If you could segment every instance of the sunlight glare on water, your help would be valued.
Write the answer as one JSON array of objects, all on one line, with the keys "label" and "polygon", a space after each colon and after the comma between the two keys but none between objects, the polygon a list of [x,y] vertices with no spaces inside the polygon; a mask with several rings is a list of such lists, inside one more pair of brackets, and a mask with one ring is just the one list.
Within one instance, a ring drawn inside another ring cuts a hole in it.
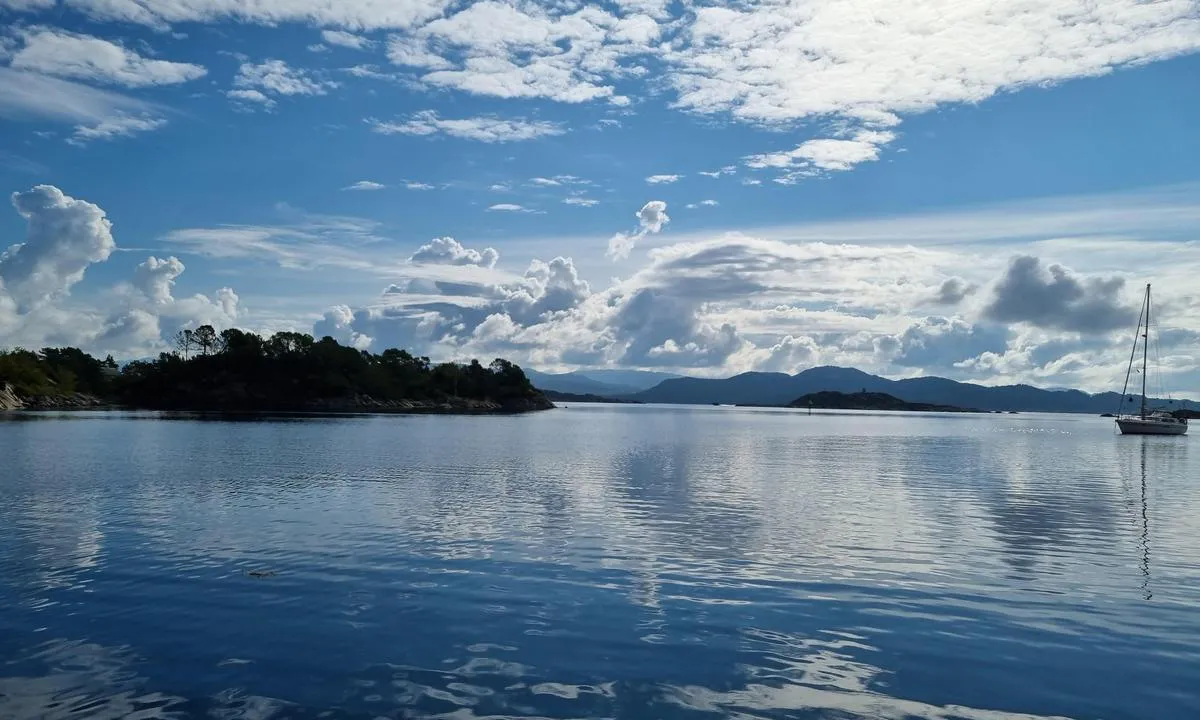
[{"label": "sunlight glare on water", "polygon": [[225,420],[143,414],[6,415],[0,423],[0,718],[375,718],[384,717],[701,718],[1194,718],[1200,703],[1200,461],[1188,438],[1121,437],[1104,418],[1044,415],[912,415],[572,404],[566,409],[519,417],[326,417]]}]

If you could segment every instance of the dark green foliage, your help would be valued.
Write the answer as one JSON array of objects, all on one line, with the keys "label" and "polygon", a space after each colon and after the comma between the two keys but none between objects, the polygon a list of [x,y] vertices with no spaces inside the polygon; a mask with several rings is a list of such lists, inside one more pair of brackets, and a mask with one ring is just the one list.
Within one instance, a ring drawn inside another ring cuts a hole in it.
[{"label": "dark green foliage", "polygon": [[17,394],[24,396],[60,395],[78,392],[101,396],[111,392],[117,366],[110,356],[102,362],[75,347],[60,348],[45,348],[37,353],[19,348],[11,351],[0,351],[0,382],[12,385]]},{"label": "dark green foliage", "polygon": [[454,397],[505,403],[535,397],[537,393],[518,366],[500,359],[485,368],[476,361],[466,366],[449,363],[432,366],[428,358],[415,357],[403,350],[389,349],[378,355],[341,345],[328,336],[317,341],[311,335],[283,331],[267,338],[232,328],[217,335],[203,326],[190,334],[188,344],[177,353],[160,355],[157,360],[130,363],[117,382],[117,399],[131,406],[167,409],[302,409],[320,401],[349,400],[363,395],[377,401],[419,400],[439,401]]},{"label": "dark green foliage", "polygon": [[177,335],[177,352],[160,354],[158,359],[132,362],[119,372],[111,357],[101,361],[75,348],[45,349],[38,353],[18,349],[0,353],[0,383],[10,383],[21,396],[57,395],[80,391],[133,407],[160,409],[300,410],[322,401],[353,400],[363,395],[377,401],[440,401],[457,398],[512,404],[540,396],[518,366],[499,358],[485,368],[477,360],[465,365],[450,363],[432,365],[427,357],[415,357],[403,350],[389,349],[377,355],[341,345],[328,336],[318,341],[308,334],[281,332],[267,338],[232,328],[217,334],[212,327],[205,326]]}]

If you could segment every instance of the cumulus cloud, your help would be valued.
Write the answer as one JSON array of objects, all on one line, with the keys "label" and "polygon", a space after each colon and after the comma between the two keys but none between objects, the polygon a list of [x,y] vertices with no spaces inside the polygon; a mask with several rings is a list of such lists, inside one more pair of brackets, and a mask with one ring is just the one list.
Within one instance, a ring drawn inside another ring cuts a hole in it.
[{"label": "cumulus cloud", "polygon": [[481,251],[465,247],[452,237],[439,237],[420,247],[408,260],[413,263],[460,265],[472,265],[488,268],[494,267],[499,259],[499,254],[494,248],[488,247]]},{"label": "cumulus cloud", "polygon": [[587,7],[563,14],[531,6],[519,8],[504,3],[487,0],[470,5],[456,13],[427,24],[416,35],[426,53],[434,47],[444,47],[451,52],[438,53],[447,60],[454,58],[449,67],[434,69],[421,78],[427,84],[502,98],[545,98],[570,104],[610,98],[617,104],[628,104],[628,98],[616,95],[609,79],[629,74],[622,64],[624,58],[648,52],[659,35],[659,26],[652,18],[637,15],[621,18],[595,7]]},{"label": "cumulus cloud", "polygon": [[933,298],[934,304],[952,306],[961,303],[967,296],[975,291],[976,287],[961,278],[953,277],[944,281],[939,287]]},{"label": "cumulus cloud", "polygon": [[1084,333],[1100,333],[1129,327],[1134,312],[1121,301],[1125,280],[1120,277],[1101,278],[1097,277],[1081,278],[1063,266],[1054,264],[1044,269],[1039,258],[1031,256],[1019,256],[1012,259],[1004,275],[994,287],[992,298],[983,311],[985,317],[996,322],[1027,323],[1037,327]]},{"label": "cumulus cloud", "polygon": [[660,232],[670,219],[666,213],[667,205],[662,201],[654,200],[646,203],[635,215],[638,219],[639,225],[638,229],[632,233],[618,232],[609,240],[607,254],[612,260],[627,259],[638,241],[647,235]]},{"label": "cumulus cloud", "polygon": [[326,310],[321,320],[314,324],[313,335],[318,338],[331,337],[342,344],[362,350],[369,348],[373,339],[353,329],[354,317],[353,311],[347,305],[338,305]]},{"label": "cumulus cloud", "polygon": [[677,182],[683,176],[676,174],[657,174],[646,177],[645,180],[648,184],[669,184]]},{"label": "cumulus cloud", "polygon": [[688,203],[685,207],[689,209],[696,209],[702,207],[714,207],[720,204],[718,201],[711,199],[707,199],[696,203]]},{"label": "cumulus cloud", "polygon": [[498,204],[493,204],[487,208],[488,211],[499,212],[516,212],[525,213],[534,212],[534,211],[519,204],[507,203],[500,203]]},{"label": "cumulus cloud", "polygon": [[12,204],[28,225],[23,243],[9,247],[0,257],[0,279],[7,294],[15,300],[19,309],[27,309],[66,292],[83,278],[86,270],[93,264],[105,261],[117,246],[111,232],[112,225],[103,210],[91,203],[70,197],[54,186],[40,185],[27,191],[14,193],[11,197]]},{"label": "cumulus cloud", "polygon": [[85,35],[49,28],[36,28],[20,33],[24,46],[14,54],[10,62],[11,68],[56,76],[95,81],[133,87],[175,84],[199,78],[206,74],[206,68],[194,64],[144,58],[131,50],[109,41]]},{"label": "cumulus cloud", "polygon": [[806,141],[793,150],[748,156],[744,161],[748,167],[759,169],[765,168],[786,169],[790,171],[776,180],[788,184],[800,178],[816,174],[820,171],[847,171],[862,163],[878,160],[880,148],[895,139],[895,133],[886,131],[862,130],[849,139],[823,138]]},{"label": "cumulus cloud", "polygon": [[276,102],[259,90],[249,89],[234,89],[226,92],[226,96],[233,100],[262,106],[269,109],[275,106]]},{"label": "cumulus cloud", "polygon": [[144,294],[153,302],[157,304],[166,304],[172,300],[172,289],[177,278],[183,273],[185,268],[182,262],[173,256],[166,259],[162,259],[152,256],[136,267],[133,286]]},{"label": "cumulus cloud", "polygon": [[944,369],[952,366],[956,363],[975,358],[984,353],[1002,352],[1006,349],[1010,332],[1004,327],[975,325],[961,318],[925,317],[912,324],[903,333],[885,338],[883,345],[895,352],[890,361],[897,365],[932,370]]},{"label": "cumulus cloud", "polygon": [[[286,96],[325,95],[329,89],[337,87],[336,83],[315,78],[305,70],[291,67],[282,60],[269,59],[261,63],[242,63],[233,82],[235,90],[227,93],[231,98],[256,102],[263,102],[259,96],[266,97],[270,95]],[[255,96],[248,92],[237,91],[251,91],[259,94]]]},{"label": "cumulus cloud", "polygon": [[55,187],[44,185],[13,195],[13,205],[28,225],[24,242],[12,246],[0,256],[0,327],[6,343],[31,347],[47,345],[72,345],[93,351],[127,357],[153,353],[164,347],[160,332],[173,332],[180,327],[206,323],[226,328],[240,315],[239,298],[231,288],[221,288],[212,299],[200,293],[186,298],[174,298],[172,289],[185,267],[177,258],[151,257],[136,267],[131,280],[90,299],[89,303],[71,305],[70,292],[91,266],[106,261],[116,248],[111,225],[100,207],[68,196]]},{"label": "cumulus cloud", "polygon": [[406,121],[388,122],[371,119],[367,121],[375,132],[386,135],[397,134],[424,136],[443,134],[458,138],[490,143],[500,143],[531,140],[540,137],[560,135],[567,132],[562,125],[546,121],[531,121],[523,119],[505,119],[484,116],[454,119],[440,118],[436,111],[426,110],[413,115]]}]

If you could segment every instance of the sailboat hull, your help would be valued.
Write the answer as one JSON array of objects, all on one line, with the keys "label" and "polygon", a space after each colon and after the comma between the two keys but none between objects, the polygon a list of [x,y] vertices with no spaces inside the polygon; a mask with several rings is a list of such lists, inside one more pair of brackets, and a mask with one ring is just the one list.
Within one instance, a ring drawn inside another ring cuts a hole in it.
[{"label": "sailboat hull", "polygon": [[1119,418],[1116,422],[1122,434],[1133,435],[1185,435],[1188,427],[1186,422],[1175,420],[1164,420],[1149,418]]}]

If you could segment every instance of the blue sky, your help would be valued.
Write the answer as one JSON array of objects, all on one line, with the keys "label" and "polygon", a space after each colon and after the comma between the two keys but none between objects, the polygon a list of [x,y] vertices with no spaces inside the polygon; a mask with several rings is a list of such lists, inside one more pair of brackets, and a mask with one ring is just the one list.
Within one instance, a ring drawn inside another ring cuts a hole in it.
[{"label": "blue sky", "polygon": [[1200,8],[1191,0],[1015,3],[766,2],[735,5],[637,0],[590,6],[570,3],[264,0],[249,7],[223,0],[0,0],[0,183],[15,205],[0,215],[2,246],[15,246],[0,262],[0,332],[6,345],[75,344],[129,358],[159,351],[178,328],[203,322],[259,330],[298,329],[375,349],[401,344],[439,359],[502,355],[541,369],[630,366],[716,376],[751,369],[795,371],[817,364],[851,365],[895,377],[927,373],[991,383],[1020,381],[1108,390],[1122,373],[1140,288],[1153,280],[1161,302],[1167,388],[1200,393],[1200,298],[1197,294],[1200,136]]}]

